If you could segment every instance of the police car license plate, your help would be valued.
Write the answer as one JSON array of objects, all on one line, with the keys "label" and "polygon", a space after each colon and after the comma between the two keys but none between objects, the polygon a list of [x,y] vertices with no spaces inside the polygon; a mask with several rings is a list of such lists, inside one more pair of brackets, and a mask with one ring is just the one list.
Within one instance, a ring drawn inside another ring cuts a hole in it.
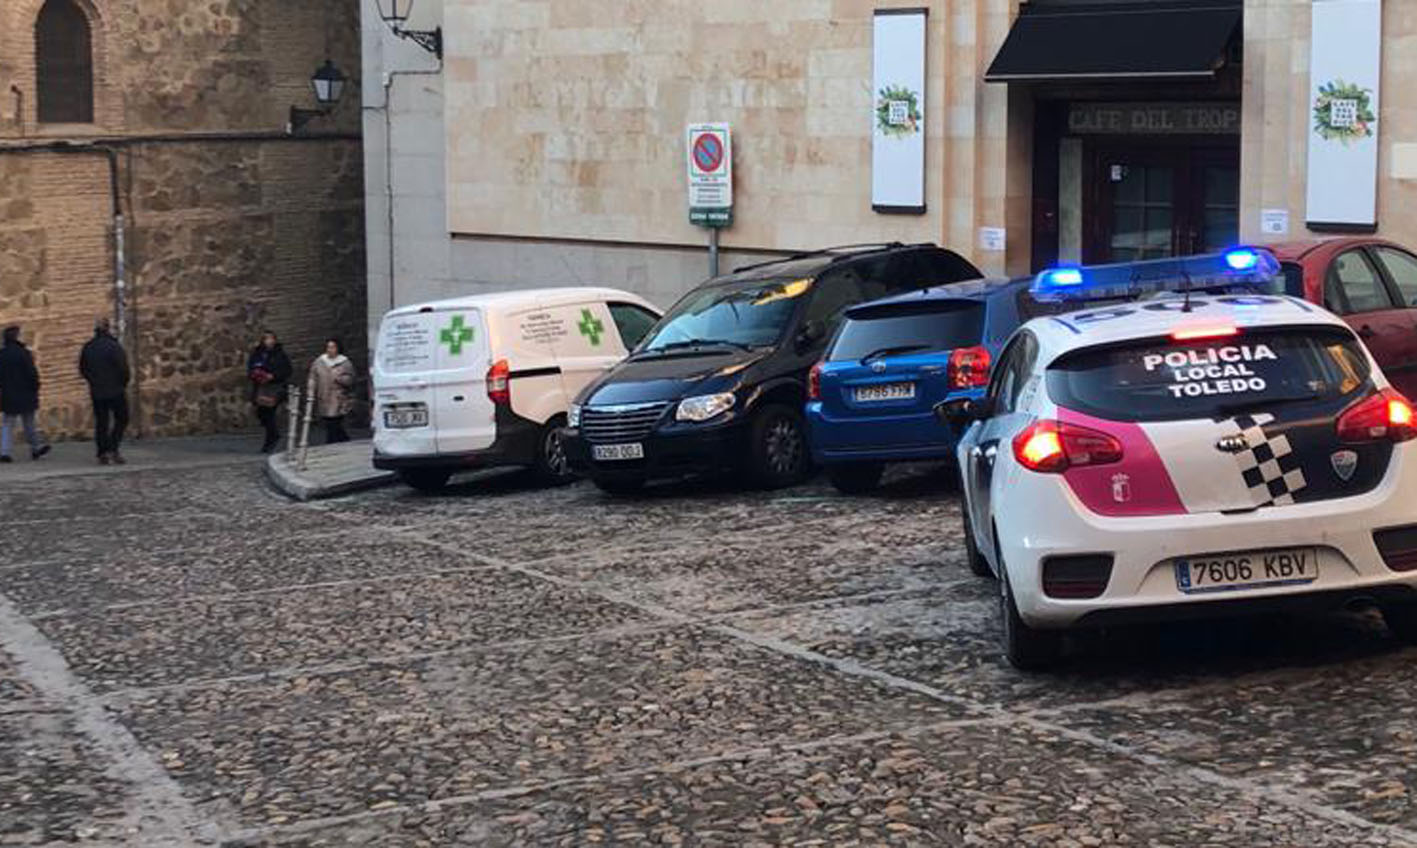
[{"label": "police car license plate", "polygon": [[418,427],[424,427],[428,425],[428,413],[426,409],[403,409],[399,410],[386,410],[384,414],[384,424],[387,429],[402,429]]},{"label": "police car license plate", "polygon": [[1238,553],[1179,559],[1174,564],[1176,581],[1180,591],[1188,594],[1240,590],[1271,586],[1293,585],[1311,583],[1318,578],[1318,551],[1314,548],[1297,548]]},{"label": "police car license plate", "polygon": [[598,461],[612,461],[642,459],[644,455],[642,443],[625,443],[627,444],[597,445],[592,446],[593,458]]},{"label": "police car license plate", "polygon": [[914,383],[893,383],[877,385],[856,387],[855,392],[855,401],[864,402],[914,398],[916,391]]}]

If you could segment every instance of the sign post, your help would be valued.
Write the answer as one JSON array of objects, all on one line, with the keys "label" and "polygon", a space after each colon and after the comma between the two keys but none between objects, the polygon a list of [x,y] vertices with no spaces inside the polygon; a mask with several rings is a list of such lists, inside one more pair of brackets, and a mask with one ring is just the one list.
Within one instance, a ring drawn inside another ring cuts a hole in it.
[{"label": "sign post", "polygon": [[723,123],[706,123],[688,126],[687,136],[688,200],[690,222],[698,226],[709,228],[710,276],[718,276],[718,252],[719,230],[732,225],[733,217],[732,151],[730,125]]}]

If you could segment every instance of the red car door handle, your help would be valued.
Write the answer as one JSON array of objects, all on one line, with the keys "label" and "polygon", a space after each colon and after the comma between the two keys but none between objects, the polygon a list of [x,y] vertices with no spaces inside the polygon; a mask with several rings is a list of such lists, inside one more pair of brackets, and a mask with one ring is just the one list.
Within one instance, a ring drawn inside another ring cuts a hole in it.
[{"label": "red car door handle", "polygon": [[1368,339],[1377,334],[1369,325],[1364,325],[1359,329],[1358,333],[1361,338]]}]

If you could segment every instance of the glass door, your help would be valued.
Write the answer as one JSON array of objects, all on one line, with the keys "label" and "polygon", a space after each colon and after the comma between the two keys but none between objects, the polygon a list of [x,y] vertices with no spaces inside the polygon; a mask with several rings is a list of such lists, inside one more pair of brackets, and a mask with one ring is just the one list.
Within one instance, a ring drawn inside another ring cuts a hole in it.
[{"label": "glass door", "polygon": [[1115,162],[1109,164],[1108,176],[1112,195],[1108,262],[1123,262],[1157,258],[1173,255],[1175,214],[1173,199],[1176,175],[1173,165]]},{"label": "glass door", "polygon": [[1128,262],[1223,250],[1237,243],[1239,228],[1239,176],[1238,151],[1232,148],[1140,145],[1133,147],[1112,147],[1096,151],[1092,163],[1090,224],[1085,224],[1084,261],[1090,263]]}]

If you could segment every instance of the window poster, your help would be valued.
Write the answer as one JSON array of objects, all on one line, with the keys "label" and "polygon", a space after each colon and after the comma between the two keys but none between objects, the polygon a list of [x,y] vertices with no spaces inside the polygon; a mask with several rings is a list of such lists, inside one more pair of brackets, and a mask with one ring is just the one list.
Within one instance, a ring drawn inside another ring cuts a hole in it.
[{"label": "window poster", "polygon": [[1306,221],[1313,230],[1361,231],[1375,229],[1378,149],[1382,0],[1312,0],[1311,54]]},{"label": "window poster", "polygon": [[925,78],[927,10],[922,8],[877,10],[874,17],[872,109],[873,142],[872,149],[872,206],[875,211],[885,213],[924,214],[925,210]]}]

